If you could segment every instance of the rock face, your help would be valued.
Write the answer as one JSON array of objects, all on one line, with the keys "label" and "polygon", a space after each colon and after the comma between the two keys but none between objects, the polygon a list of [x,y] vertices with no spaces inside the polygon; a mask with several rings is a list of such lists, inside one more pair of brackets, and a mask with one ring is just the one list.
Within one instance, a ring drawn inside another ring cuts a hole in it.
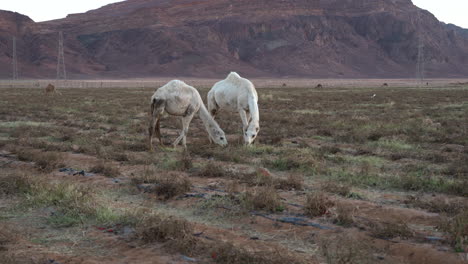
[{"label": "rock face", "polygon": [[341,78],[372,77],[415,77],[419,35],[424,45],[426,77],[459,77],[468,75],[468,30],[439,22],[433,15],[414,6],[410,0],[210,0],[127,0],[81,14],[73,14],[64,19],[35,23],[25,16],[9,12],[0,12],[0,78],[6,78],[11,75],[11,36],[16,35],[18,39],[18,52],[21,77],[55,78],[58,31],[64,31],[67,69],[72,78],[108,78],[176,76],[223,77],[230,71],[237,71],[247,76],[284,76]]}]

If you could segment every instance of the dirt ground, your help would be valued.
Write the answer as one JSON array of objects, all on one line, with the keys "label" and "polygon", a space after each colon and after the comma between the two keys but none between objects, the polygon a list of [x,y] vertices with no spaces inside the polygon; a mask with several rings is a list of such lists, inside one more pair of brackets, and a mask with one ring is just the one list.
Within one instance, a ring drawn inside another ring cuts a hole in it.
[{"label": "dirt ground", "polygon": [[[244,146],[241,141],[241,122],[237,113],[219,112],[217,120],[228,136],[229,146],[225,148],[210,144],[202,122],[197,116],[192,122],[187,140],[188,150],[169,147],[180,131],[178,118],[165,116],[161,123],[164,147],[157,146],[154,152],[148,152],[147,135],[149,100],[155,88],[59,89],[62,94],[48,95],[38,88],[2,88],[0,95],[0,263],[326,263],[468,263],[468,84],[455,79],[425,87],[406,87],[379,80],[363,85],[359,82],[329,85],[324,80],[322,89],[290,82],[264,81],[258,88],[261,130],[254,146]],[[199,89],[205,99],[208,83]]]}]

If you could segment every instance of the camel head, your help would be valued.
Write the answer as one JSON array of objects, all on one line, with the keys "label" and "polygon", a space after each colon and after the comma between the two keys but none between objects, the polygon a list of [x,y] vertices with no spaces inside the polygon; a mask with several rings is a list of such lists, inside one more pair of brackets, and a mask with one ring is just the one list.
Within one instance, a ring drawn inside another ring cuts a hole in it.
[{"label": "camel head", "polygon": [[258,123],[252,122],[251,122],[244,134],[244,141],[246,145],[249,145],[253,143],[258,135],[259,129],[260,131],[259,125]]},{"label": "camel head", "polygon": [[215,143],[221,146],[227,146],[228,143],[224,131],[219,128],[215,127],[211,127],[210,130],[210,136],[214,142]]}]

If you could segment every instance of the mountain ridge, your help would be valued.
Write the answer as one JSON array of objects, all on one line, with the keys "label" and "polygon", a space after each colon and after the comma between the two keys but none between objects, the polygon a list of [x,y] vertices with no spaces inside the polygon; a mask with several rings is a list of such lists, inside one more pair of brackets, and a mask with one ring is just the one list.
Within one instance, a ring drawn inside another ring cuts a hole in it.
[{"label": "mountain ridge", "polygon": [[11,45],[7,38],[17,34],[21,76],[36,78],[54,78],[57,53],[57,31],[63,31],[65,36],[65,53],[69,75],[73,78],[121,78],[165,76],[221,77],[232,70],[254,77],[274,77],[289,76],[319,78],[410,78],[415,76],[418,41],[420,37],[424,45],[426,72],[427,77],[468,77],[468,30],[438,21],[431,13],[414,6],[410,0],[361,0],[357,1],[335,0],[326,1],[238,0],[130,0],[111,4],[83,13],[70,15],[65,18],[36,23],[24,16],[0,13],[0,59],[0,78],[6,78],[10,75]]}]

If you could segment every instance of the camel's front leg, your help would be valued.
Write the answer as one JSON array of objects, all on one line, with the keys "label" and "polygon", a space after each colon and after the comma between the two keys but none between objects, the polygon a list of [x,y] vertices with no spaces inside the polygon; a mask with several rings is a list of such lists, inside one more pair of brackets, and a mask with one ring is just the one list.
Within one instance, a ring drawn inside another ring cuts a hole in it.
[{"label": "camel's front leg", "polygon": [[240,116],[242,121],[243,129],[242,134],[243,132],[243,136],[246,131],[248,127],[248,119],[246,111],[244,109],[240,108],[239,111]]},{"label": "camel's front leg", "polygon": [[174,148],[179,144],[181,140],[184,147],[186,150],[186,136],[188,132],[189,126],[190,123],[194,116],[193,112],[192,114],[181,118],[182,122],[182,131],[179,137],[175,140],[173,144]]}]

